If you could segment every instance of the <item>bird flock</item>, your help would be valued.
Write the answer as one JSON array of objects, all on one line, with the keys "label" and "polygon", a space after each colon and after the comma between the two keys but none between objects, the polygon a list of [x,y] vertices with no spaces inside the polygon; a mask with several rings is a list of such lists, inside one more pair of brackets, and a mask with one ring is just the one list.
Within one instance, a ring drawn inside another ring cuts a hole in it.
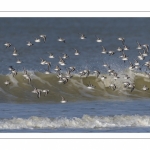
[{"label": "bird flock", "polygon": [[[121,37],[120,36],[117,40],[121,41],[122,46],[117,48],[117,50],[121,55],[118,57],[125,63],[129,63],[129,65],[128,69],[132,71],[138,70],[140,71],[144,65],[146,68],[144,72],[146,77],[150,78],[150,71],[149,73],[150,67],[150,60],[145,62],[141,66],[139,61],[145,60],[149,53],[149,46],[150,45],[146,44],[141,45],[138,41],[136,41],[137,47],[135,48],[139,51],[139,55],[134,60],[134,62],[129,61],[129,56],[126,55],[126,51],[129,51],[130,49],[125,43],[125,38]],[[66,61],[69,57],[68,54],[64,53],[63,52],[63,56],[59,57],[59,61],[54,70],[56,73],[57,78],[59,83],[67,84],[68,81],[73,77],[73,73],[76,69],[76,67],[72,66],[66,68],[66,72],[65,74],[60,71],[63,70],[59,67],[61,66],[65,66],[66,65]],[[42,93],[44,93],[44,97],[48,95],[50,91],[49,89],[39,89],[33,86],[32,84],[32,80],[31,76],[24,67],[23,70],[23,75],[24,79],[28,80],[28,83],[33,87],[33,91],[30,92],[37,94],[37,98],[40,98]],[[114,91],[115,91],[117,87],[115,83],[115,81],[120,79],[121,78],[117,72],[115,70],[111,69],[110,65],[104,63],[102,66],[106,68],[109,75],[113,80],[114,81],[110,83],[109,88]],[[95,69],[92,73],[89,69],[85,69],[81,71],[77,74],[81,77],[89,77],[90,74],[95,74],[95,78],[100,78],[103,83],[107,78],[107,76],[101,74],[101,71]],[[123,84],[124,88],[128,89],[132,92],[135,88],[135,83],[130,81],[130,76],[127,74],[122,74],[125,81],[124,82],[119,84]],[[47,70],[46,68],[45,74],[50,74],[51,62],[49,62],[42,58],[39,59],[41,59],[40,64],[43,65],[47,65]],[[102,48],[101,55],[109,55],[109,56],[113,55],[117,52],[112,50],[107,51],[105,47],[103,45]],[[45,35],[40,35],[39,38],[38,37],[33,41],[37,43],[42,42],[46,43],[47,36]],[[13,66],[9,66],[8,70],[9,69],[11,73],[14,78],[18,74],[16,70]],[[89,80],[89,84],[87,84],[87,88],[93,90],[97,87],[92,84]],[[101,43],[103,42],[102,38],[100,38],[97,36],[95,36],[95,42]],[[83,34],[79,33],[79,38],[82,40],[86,40],[87,37]],[[74,55],[79,57],[80,53],[75,47],[74,49]],[[142,85],[141,90],[146,91],[150,89],[146,85]],[[66,41],[64,38],[58,37],[57,41],[60,42],[66,43]],[[14,56],[18,56],[18,52],[16,48],[14,46],[14,50],[12,54]],[[11,43],[7,42],[3,45],[7,48],[11,47],[12,45]],[[67,101],[62,95],[61,98],[61,103],[66,103]],[[50,59],[54,59],[55,57],[53,53],[49,53],[49,57]],[[11,84],[12,83],[8,80],[7,80],[3,83],[7,86]],[[34,43],[29,42],[28,40],[26,46],[34,46]],[[21,64],[22,62],[19,58],[16,62],[16,63]]]}]

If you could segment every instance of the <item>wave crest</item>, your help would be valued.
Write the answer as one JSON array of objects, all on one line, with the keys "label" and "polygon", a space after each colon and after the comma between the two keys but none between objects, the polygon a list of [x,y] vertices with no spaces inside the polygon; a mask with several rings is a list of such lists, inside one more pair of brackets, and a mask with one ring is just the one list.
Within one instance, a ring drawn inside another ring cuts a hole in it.
[{"label": "wave crest", "polygon": [[[1,86],[0,90],[1,94],[1,100],[5,101],[9,100],[17,102],[28,102],[29,100],[33,102],[36,98],[36,102],[41,102],[41,99],[46,101],[59,102],[60,102],[61,96],[61,95],[65,97],[70,101],[74,101],[82,99],[82,100],[97,99],[110,99],[115,98],[116,100],[117,96],[120,99],[124,97],[150,97],[150,95],[148,91],[143,91],[142,89],[143,85],[147,85],[150,89],[150,80],[146,74],[142,73],[136,73],[127,71],[130,76],[130,78],[128,81],[133,83],[135,84],[135,88],[133,92],[132,93],[130,89],[124,88],[123,82],[127,81],[127,80],[123,79],[123,73],[120,73],[120,78],[116,81],[115,82],[111,75],[105,74],[106,78],[103,82],[100,77],[96,78],[93,74],[88,77],[81,77],[77,74],[73,74],[73,76],[66,84],[60,83],[59,84],[57,76],[54,72],[48,75],[43,73],[37,72],[29,71],[29,73],[31,77],[31,83],[28,83],[28,80],[23,77],[23,72],[19,72],[17,76],[13,77],[11,76],[13,75],[0,75],[1,82]],[[36,95],[32,93],[34,87],[44,90],[44,89],[48,89],[50,93],[46,96],[42,93],[41,97],[38,99]],[[93,89],[88,89],[86,85],[90,83],[89,82],[95,86],[97,88]],[[111,89],[109,87],[111,83],[115,83],[116,87],[114,91]],[[6,86],[4,83],[6,80],[10,80],[11,84]]]}]

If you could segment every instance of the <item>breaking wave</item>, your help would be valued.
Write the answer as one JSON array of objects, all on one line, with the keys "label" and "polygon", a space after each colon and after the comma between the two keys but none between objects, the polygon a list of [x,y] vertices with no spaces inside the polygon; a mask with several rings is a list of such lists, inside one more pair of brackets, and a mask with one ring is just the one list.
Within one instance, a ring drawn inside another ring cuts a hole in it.
[{"label": "breaking wave", "polygon": [[[143,91],[142,89],[143,85],[147,85],[150,89],[150,80],[148,76],[144,73],[135,73],[128,70],[128,71],[121,72],[119,75],[120,78],[116,81],[113,80],[111,75],[105,74],[106,78],[103,82],[99,76],[97,79],[95,75],[91,75],[88,77],[81,77],[77,74],[73,74],[73,77],[69,79],[67,83],[66,84],[60,83],[57,81],[59,80],[56,75],[58,75],[56,73],[46,74],[39,72],[27,71],[30,75],[31,79],[31,83],[27,82],[29,81],[23,77],[23,72],[18,72],[18,74],[14,77],[10,74],[4,75],[0,75],[0,81],[1,79],[0,88],[0,101],[3,102],[12,101],[20,103],[23,102],[32,101],[36,102],[36,103],[45,101],[56,102],[60,102],[61,98],[61,96],[63,96],[69,101],[84,100],[111,99],[115,98],[119,99],[122,97],[127,97],[131,98],[136,97],[150,97],[150,95],[149,91]],[[34,88],[35,87],[42,90],[47,89],[49,90],[49,94],[46,96],[42,93],[40,99],[39,97],[38,99],[36,94],[32,93],[32,92]],[[135,84],[135,88],[132,93],[131,90],[124,87],[123,82],[124,82],[127,81],[131,82]],[[113,90],[109,88],[110,83],[116,83],[116,88],[113,92]],[[123,79],[123,73],[128,73],[129,77],[131,78],[127,80]],[[89,82],[95,86],[95,89],[89,89],[87,88],[87,84],[89,84]],[[7,79],[8,80],[12,83],[11,84],[6,86],[4,83]]]},{"label": "breaking wave", "polygon": [[126,115],[106,116],[94,116],[94,117],[87,115],[83,115],[83,117],[81,118],[74,117],[72,118],[53,118],[41,117],[33,116],[26,119],[22,118],[2,119],[0,121],[0,129],[33,129],[37,128],[41,129],[50,128],[48,129],[63,128],[71,128],[75,129],[79,128],[90,129],[101,129],[121,127],[149,127],[150,125],[150,116],[146,116],[134,115],[130,116]]}]

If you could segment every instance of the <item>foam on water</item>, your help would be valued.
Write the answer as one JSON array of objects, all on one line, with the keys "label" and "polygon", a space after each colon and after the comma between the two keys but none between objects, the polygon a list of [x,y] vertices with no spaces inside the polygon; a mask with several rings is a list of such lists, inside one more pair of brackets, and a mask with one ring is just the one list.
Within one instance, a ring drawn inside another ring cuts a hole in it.
[{"label": "foam on water", "polygon": [[19,118],[5,119],[1,119],[0,122],[0,129],[31,129],[38,128],[42,129],[47,128],[51,129],[60,128],[71,128],[75,129],[79,128],[90,129],[98,129],[102,130],[107,128],[126,127],[149,127],[150,125],[150,116],[146,116],[134,115],[130,116],[126,115],[106,116],[95,116],[83,115],[83,117],[81,118],[74,117],[72,118],[54,118],[42,117],[32,116],[26,119],[24,118]]}]

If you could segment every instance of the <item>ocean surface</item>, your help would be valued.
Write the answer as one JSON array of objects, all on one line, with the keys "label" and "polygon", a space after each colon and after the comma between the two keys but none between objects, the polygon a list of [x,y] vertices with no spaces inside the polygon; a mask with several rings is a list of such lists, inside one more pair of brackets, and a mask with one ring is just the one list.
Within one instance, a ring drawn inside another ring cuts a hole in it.
[{"label": "ocean surface", "polygon": [[[0,109],[0,132],[7,133],[25,133],[82,133],[98,133],[102,132],[107,133],[137,133],[141,132],[145,133],[150,132],[150,90],[143,91],[143,86],[150,88],[149,67],[150,63],[149,50],[145,45],[150,43],[150,18],[54,18],[0,18]],[[70,69],[71,77],[63,78]],[[122,61],[122,55],[126,55],[129,60]],[[55,71],[56,65],[62,69],[59,72]],[[108,53],[102,54],[103,46]],[[138,60],[140,66],[134,64],[135,60]],[[94,71],[99,71],[100,75],[97,77]],[[27,44],[29,40],[34,45],[28,46]],[[77,49],[80,55],[75,55],[75,49]],[[46,35],[46,41],[40,36],[41,35]],[[117,51],[118,47],[122,47],[123,51]],[[98,37],[103,40],[100,42],[96,41]],[[7,43],[12,43],[8,47],[3,44]],[[50,58],[50,53],[53,53],[54,58]],[[50,90],[46,95],[43,90]],[[62,103],[62,96],[67,103]],[[118,40],[120,37],[124,38],[124,41]],[[19,59],[23,63],[15,63]],[[130,50],[123,49],[126,45]],[[41,41],[35,42],[36,37]],[[138,42],[142,49],[138,49]],[[66,54],[70,57],[62,58]],[[61,58],[65,63],[63,64],[60,62]],[[75,67],[74,71],[68,67]],[[62,79],[57,77],[62,74]],[[139,54],[144,60],[140,60]],[[117,79],[113,79],[116,73]],[[129,78],[125,79],[125,73]],[[7,80],[10,84],[4,84]],[[129,85],[123,85],[126,81]],[[111,87],[111,84],[115,84],[115,87]],[[148,55],[143,57],[143,53]],[[105,77],[104,81],[101,76]],[[113,55],[110,51],[114,51]],[[45,64],[40,64],[45,61]],[[107,64],[107,66],[102,65]]]}]

